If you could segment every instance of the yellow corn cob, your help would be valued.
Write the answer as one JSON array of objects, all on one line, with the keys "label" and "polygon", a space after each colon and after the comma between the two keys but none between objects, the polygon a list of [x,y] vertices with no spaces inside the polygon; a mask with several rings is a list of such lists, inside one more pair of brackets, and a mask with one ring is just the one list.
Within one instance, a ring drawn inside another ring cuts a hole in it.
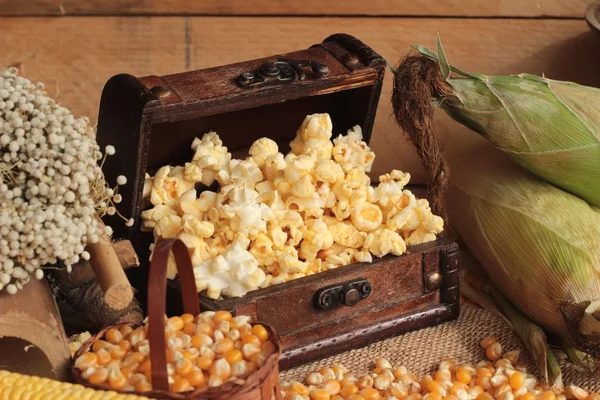
[{"label": "yellow corn cob", "polygon": [[150,400],[146,397],[133,395],[125,395],[110,391],[100,391],[74,384],[60,382],[46,378],[18,374],[0,370],[0,400],[24,400],[33,398],[38,399],[83,400]]},{"label": "yellow corn cob", "polygon": [[[422,54],[438,62],[444,78],[453,93],[437,102],[450,117],[486,138],[516,163],[545,180],[581,198],[596,207],[600,207],[600,109],[598,105],[600,98],[600,89],[528,74],[521,74],[514,76],[490,76],[464,72],[450,65],[447,60],[438,37],[438,54],[421,46],[414,46]],[[456,75],[450,76],[451,70]]]},{"label": "yellow corn cob", "polygon": [[600,235],[600,209],[592,207],[582,200],[538,178],[512,163],[499,151],[484,143],[453,155],[448,159],[452,170],[450,179],[452,184],[446,194],[446,198],[454,228],[479,262],[497,288],[525,315],[556,336],[566,338],[573,346],[600,358],[600,342],[597,337],[600,330],[600,249],[598,239]]}]

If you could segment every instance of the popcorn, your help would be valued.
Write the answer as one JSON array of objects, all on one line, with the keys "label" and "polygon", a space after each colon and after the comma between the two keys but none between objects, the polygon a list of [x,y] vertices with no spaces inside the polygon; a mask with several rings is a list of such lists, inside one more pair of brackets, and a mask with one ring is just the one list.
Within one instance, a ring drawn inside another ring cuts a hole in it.
[{"label": "popcorn", "polygon": [[362,141],[362,131],[360,126],[357,125],[348,131],[346,136],[341,136],[341,135],[334,139],[333,157],[336,162],[341,165],[346,172],[357,166],[363,167],[366,172],[370,172],[376,155],[371,151],[366,142]]},{"label": "popcorn", "polygon": [[301,179],[305,177],[312,178],[315,165],[314,159],[306,155],[295,156],[294,154],[288,154],[285,159],[286,161],[286,166],[284,170],[284,177],[287,182],[292,185]]},{"label": "popcorn", "polygon": [[330,159],[319,159],[315,164],[315,175],[318,180],[332,184],[343,180],[345,176],[342,167],[334,161]]},{"label": "popcorn", "polygon": [[275,141],[268,138],[261,138],[254,142],[250,148],[249,153],[252,158],[259,168],[264,168],[266,161],[269,156],[273,156],[278,154],[278,147]]},{"label": "popcorn", "polygon": [[279,266],[280,270],[280,274],[289,275],[299,273],[305,274],[308,270],[309,264],[300,260],[299,259],[299,254],[295,247],[290,246],[286,246],[283,250],[279,252],[277,259]]},{"label": "popcorn", "polygon": [[190,189],[181,195],[179,199],[179,209],[180,215],[187,214],[200,218],[202,217],[203,213],[197,206],[197,193],[195,189]]},{"label": "popcorn", "polygon": [[166,166],[159,169],[154,177],[150,194],[150,200],[152,204],[156,206],[161,205],[167,205],[172,206],[177,202],[183,193],[193,188],[195,183],[184,178],[184,167],[173,167]]},{"label": "popcorn", "polygon": [[269,230],[268,234],[271,240],[272,244],[273,247],[277,249],[282,249],[285,245],[288,239],[288,233],[284,232],[282,228],[279,226],[275,226]]},{"label": "popcorn", "polygon": [[273,240],[266,234],[260,233],[252,243],[249,251],[256,259],[260,265],[264,266],[273,264],[276,260]]},{"label": "popcorn", "polygon": [[296,138],[289,144],[293,154],[298,155],[308,155],[317,159],[322,158],[331,158],[333,147],[331,140],[333,127],[329,114],[313,114],[307,116],[298,130]]},{"label": "popcorn", "polygon": [[358,251],[353,254],[355,262],[367,263],[371,263],[373,260],[371,253],[367,251]]},{"label": "popcorn", "polygon": [[184,169],[184,178],[189,181],[196,182],[201,182],[203,177],[202,170],[198,165],[191,163],[186,163]]},{"label": "popcorn", "polygon": [[142,211],[141,215],[143,220],[141,227],[142,231],[151,231],[155,228],[157,223],[164,217],[178,214],[176,210],[166,205],[159,205],[148,210]]},{"label": "popcorn", "polygon": [[374,204],[365,202],[356,206],[351,213],[351,217],[352,223],[357,229],[361,231],[368,232],[372,231],[376,229],[382,224],[383,216],[380,208]]},{"label": "popcorn", "polygon": [[275,153],[277,154],[267,156],[264,165],[263,169],[264,175],[269,181],[273,181],[278,174],[279,171],[285,170],[287,163],[282,153]]},{"label": "popcorn", "polygon": [[231,155],[227,150],[218,136],[215,132],[209,132],[200,139],[196,138],[191,145],[192,149],[195,153],[193,157],[192,162],[202,169],[202,179],[201,181],[204,185],[209,186],[213,183],[217,172],[224,169],[231,159]]},{"label": "popcorn", "polygon": [[368,234],[364,242],[363,251],[368,251],[377,257],[382,257],[388,254],[401,255],[406,251],[406,244],[401,236],[396,232],[386,228],[383,228]]},{"label": "popcorn", "polygon": [[309,139],[305,144],[305,150],[304,154],[308,155],[315,159],[329,159],[332,157],[333,149],[333,143],[329,139],[325,140],[319,139]]},{"label": "popcorn", "polygon": [[177,235],[183,228],[181,224],[181,218],[177,215],[170,215],[160,219],[154,229],[156,234],[163,238],[175,238]]},{"label": "popcorn", "polygon": [[302,228],[302,233],[303,239],[301,244],[300,253],[301,257],[307,261],[311,261],[316,258],[317,254],[320,250],[330,248],[334,241],[333,236],[325,222],[321,219],[309,219]]},{"label": "popcorn", "polygon": [[351,264],[353,260],[353,256],[358,251],[355,249],[349,248],[345,248],[341,251],[327,257],[326,260],[328,263],[330,268],[336,268],[345,265]]},{"label": "popcorn", "polygon": [[210,191],[203,191],[198,198],[195,205],[200,212],[204,213],[210,211],[214,206],[216,201],[217,193]]},{"label": "popcorn", "polygon": [[402,172],[398,170],[392,170],[390,173],[379,176],[379,184],[374,190],[374,195],[373,199],[379,204],[382,209],[386,210],[390,208],[398,197],[402,194],[404,187],[410,180],[410,174]]},{"label": "popcorn", "polygon": [[324,211],[322,207],[323,202],[318,193],[313,192],[310,197],[302,198],[294,196],[289,196],[285,202],[285,206],[287,209],[301,212],[305,213],[305,217],[321,217]]},{"label": "popcorn", "polygon": [[412,216],[417,217],[413,212],[417,204],[415,196],[409,191],[405,190],[397,201],[393,203],[393,207],[387,214],[386,226],[390,229],[395,230],[401,230],[408,223]]},{"label": "popcorn", "polygon": [[185,214],[181,219],[181,225],[184,231],[189,234],[194,235],[199,238],[207,238],[212,236],[214,232],[214,225],[207,221],[203,221],[198,218],[194,216],[189,214]]},{"label": "popcorn", "polygon": [[261,194],[257,200],[257,201],[266,205],[272,210],[277,213],[278,212],[282,212],[286,210],[286,207],[281,197],[278,190],[273,190]]},{"label": "popcorn", "polygon": [[241,162],[231,168],[230,179],[229,184],[246,186],[253,189],[255,185],[263,179],[263,175],[259,167],[252,159],[241,161]]},{"label": "popcorn", "polygon": [[240,236],[233,242],[224,253],[202,263],[194,268],[194,273],[198,290],[201,291],[206,289],[208,297],[214,299],[218,299],[223,291],[223,294],[237,297],[245,295],[249,291],[258,289],[265,279],[265,273],[258,267],[258,263],[252,254],[246,250],[249,244],[249,240]]},{"label": "popcorn", "polygon": [[[292,151],[286,155],[280,153],[277,143],[265,137],[253,142],[246,160],[233,159],[215,132],[210,132],[192,143],[194,158],[183,167],[162,167],[154,178],[147,177],[144,191],[155,207],[142,212],[142,230],[153,230],[155,239],[173,237],[181,239],[190,252],[198,291],[206,290],[209,297],[216,299],[222,296],[241,296],[250,291],[357,262],[372,262],[374,257],[404,254],[407,245],[414,245],[434,240],[443,229],[443,220],[432,213],[427,200],[419,200],[405,187],[411,176],[396,169],[379,177],[380,183],[373,188],[368,174],[375,156],[362,139],[361,129],[357,126],[332,141],[332,123],[328,114],[314,114],[306,117],[290,145]],[[215,180],[220,184],[217,191],[204,190],[198,195],[194,185],[199,182],[210,184]],[[174,259],[169,258],[168,270],[170,279],[176,275]]]},{"label": "popcorn", "polygon": [[346,222],[340,222],[335,218],[330,217],[326,219],[328,227],[334,241],[334,242],[346,247],[358,249],[363,246],[367,234],[358,230],[352,223]]},{"label": "popcorn", "polygon": [[189,251],[192,262],[192,265],[198,265],[212,257],[211,255],[208,244],[201,238],[193,234],[188,233],[184,231],[179,234],[178,238],[185,244]]},{"label": "popcorn", "polygon": [[295,196],[302,198],[310,198],[314,195],[316,191],[315,186],[311,182],[311,178],[307,175],[306,175],[300,179],[292,186],[291,193]]}]

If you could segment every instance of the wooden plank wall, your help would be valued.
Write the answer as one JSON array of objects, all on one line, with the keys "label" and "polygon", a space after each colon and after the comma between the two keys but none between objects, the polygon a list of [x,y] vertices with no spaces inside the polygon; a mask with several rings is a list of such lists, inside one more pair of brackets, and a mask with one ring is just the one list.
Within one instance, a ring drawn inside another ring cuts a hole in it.
[{"label": "wooden plank wall", "polygon": [[[463,70],[491,74],[514,74],[524,72],[600,87],[600,39],[586,25],[583,15],[589,0],[326,0],[111,0],[0,0],[0,66],[19,65],[24,75],[31,79],[45,82],[48,92],[77,113],[95,119],[102,87],[110,76],[123,72],[139,75],[156,74],[160,75],[220,65],[305,48],[336,32],[344,32],[357,36],[393,63],[407,53],[411,43],[434,47],[436,33],[441,34],[449,60]],[[390,102],[391,78],[388,72],[371,145],[378,155],[374,175],[395,167],[412,172],[414,184],[424,182],[423,172],[414,152],[406,143],[392,120]],[[438,115],[437,131],[445,141],[461,134],[462,128],[442,115]]]}]

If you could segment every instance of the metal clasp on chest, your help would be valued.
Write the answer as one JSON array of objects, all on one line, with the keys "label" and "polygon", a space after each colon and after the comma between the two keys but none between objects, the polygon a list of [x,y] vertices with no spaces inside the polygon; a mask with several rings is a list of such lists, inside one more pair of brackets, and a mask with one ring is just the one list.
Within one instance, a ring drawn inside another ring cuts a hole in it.
[{"label": "metal clasp on chest", "polygon": [[347,306],[353,306],[370,295],[372,289],[370,283],[365,279],[359,279],[325,287],[318,290],[314,296],[314,304],[317,309],[327,310],[333,308],[341,304],[345,304]]},{"label": "metal clasp on chest", "polygon": [[288,83],[293,81],[306,79],[307,70],[317,78],[325,76],[329,73],[329,68],[325,65],[314,61],[308,60],[277,59],[268,61],[263,64],[256,70],[242,73],[237,79],[237,84],[243,88],[261,87],[281,83]]}]

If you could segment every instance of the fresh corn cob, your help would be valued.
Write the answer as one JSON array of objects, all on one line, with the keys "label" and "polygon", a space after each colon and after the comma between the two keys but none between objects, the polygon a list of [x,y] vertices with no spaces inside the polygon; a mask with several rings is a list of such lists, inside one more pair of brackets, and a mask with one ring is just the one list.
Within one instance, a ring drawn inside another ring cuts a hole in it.
[{"label": "fresh corn cob", "polygon": [[567,337],[575,347],[599,357],[600,309],[600,210],[538,178],[512,163],[500,152],[488,144],[484,143],[465,152],[455,154],[448,160],[452,169],[451,182],[446,198],[453,226],[497,287],[520,311],[549,331],[561,337]]},{"label": "fresh corn cob", "polygon": [[46,378],[18,374],[0,370],[0,399],[23,400],[33,398],[52,399],[59,398],[62,400],[91,400],[95,399],[110,400],[148,400],[147,397],[132,395],[124,395],[111,391],[99,391],[79,385],[64,383]]},{"label": "fresh corn cob", "polygon": [[[491,76],[464,72],[449,64],[438,40],[438,54],[420,46],[414,46],[416,50],[439,63],[443,77],[451,88],[452,94],[443,96],[439,103],[449,116],[484,137],[504,152],[516,163],[540,177],[596,206],[600,206],[600,89],[527,74],[512,76]],[[452,70],[457,76],[449,76]]]}]

